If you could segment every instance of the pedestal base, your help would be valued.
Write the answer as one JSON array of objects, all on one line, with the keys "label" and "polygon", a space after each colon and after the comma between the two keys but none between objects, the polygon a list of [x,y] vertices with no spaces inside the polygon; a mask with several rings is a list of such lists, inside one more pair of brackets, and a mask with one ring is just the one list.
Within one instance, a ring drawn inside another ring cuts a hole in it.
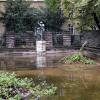
[{"label": "pedestal base", "polygon": [[36,49],[37,53],[47,52],[46,51],[46,41],[36,41]]}]

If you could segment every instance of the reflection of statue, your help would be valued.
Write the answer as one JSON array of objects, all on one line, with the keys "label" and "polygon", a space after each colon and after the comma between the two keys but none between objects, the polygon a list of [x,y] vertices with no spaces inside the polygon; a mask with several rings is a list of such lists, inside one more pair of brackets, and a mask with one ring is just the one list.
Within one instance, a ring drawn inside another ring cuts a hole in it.
[{"label": "reflection of statue", "polygon": [[42,22],[38,22],[38,27],[36,28],[36,32],[35,30],[37,40],[43,40],[43,34],[45,30],[43,22],[41,21]]}]

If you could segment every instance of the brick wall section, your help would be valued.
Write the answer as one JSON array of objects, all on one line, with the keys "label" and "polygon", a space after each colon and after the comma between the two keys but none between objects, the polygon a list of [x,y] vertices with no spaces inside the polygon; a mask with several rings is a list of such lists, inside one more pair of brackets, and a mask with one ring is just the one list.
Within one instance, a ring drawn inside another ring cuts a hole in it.
[{"label": "brick wall section", "polygon": [[[44,36],[45,36],[46,46],[47,49],[52,49],[53,47],[53,41],[52,32],[46,32]],[[7,48],[11,48],[15,47],[15,41],[16,35],[8,34],[6,36],[6,44]],[[26,43],[26,47],[34,47],[34,44],[36,40],[35,38],[36,38],[34,35],[30,37],[30,36],[24,34],[22,37],[23,37],[23,38]],[[71,46],[71,35],[67,34],[63,34],[63,46],[67,47],[65,46]],[[23,44],[22,43],[22,45],[23,45]]]},{"label": "brick wall section", "polygon": [[48,49],[52,48],[53,46],[52,33],[51,32],[47,32],[45,35],[45,37],[47,48]]},{"label": "brick wall section", "polygon": [[15,39],[14,35],[7,35],[6,38],[6,47],[9,48],[14,48],[15,47],[14,43]]},{"label": "brick wall section", "polygon": [[7,49],[8,48],[12,48],[16,47],[15,44],[17,37],[21,37],[19,38],[17,38],[21,40],[21,38],[24,43],[25,41],[25,44],[24,44],[20,41],[19,40],[19,44],[18,42],[19,46],[23,46],[22,45],[26,47],[33,47],[34,48],[35,39],[34,35],[30,35],[32,36],[28,35],[28,32],[27,34],[23,34],[22,37],[21,35],[16,33],[17,34],[12,33],[8,33],[7,35],[6,33],[6,42],[5,40],[6,44]]},{"label": "brick wall section", "polygon": [[71,46],[71,35],[65,34],[63,34],[63,46]]}]

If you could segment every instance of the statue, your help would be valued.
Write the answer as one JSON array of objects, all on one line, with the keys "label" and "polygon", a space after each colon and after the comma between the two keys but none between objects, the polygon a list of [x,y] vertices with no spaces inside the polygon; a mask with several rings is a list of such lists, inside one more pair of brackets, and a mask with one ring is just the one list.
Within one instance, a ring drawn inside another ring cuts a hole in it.
[{"label": "statue", "polygon": [[42,21],[40,21],[39,23],[38,21],[38,26],[35,31],[36,37],[37,40],[40,41],[44,40],[43,34],[45,30],[44,25]]}]

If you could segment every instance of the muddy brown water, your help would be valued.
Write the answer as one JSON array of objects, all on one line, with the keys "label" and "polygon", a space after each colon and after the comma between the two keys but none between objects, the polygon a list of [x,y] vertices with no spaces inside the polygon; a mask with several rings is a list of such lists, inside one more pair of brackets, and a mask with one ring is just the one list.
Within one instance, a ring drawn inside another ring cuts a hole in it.
[{"label": "muddy brown water", "polygon": [[59,59],[60,59],[66,54],[61,54],[63,55],[46,56],[46,61],[43,60],[44,63],[42,63],[44,67],[41,67],[41,65],[39,69],[39,65],[37,68],[37,60],[36,56],[34,57],[13,57],[15,56],[0,57],[0,70],[12,72],[13,71],[18,75],[16,76],[25,77],[31,77],[34,79],[38,79],[38,76],[42,76],[48,83],[52,83],[56,86],[58,87],[57,93],[54,95],[46,97],[43,97],[39,100],[100,100],[100,65],[92,65],[74,64],[70,65],[66,64],[60,64],[58,63]]}]

